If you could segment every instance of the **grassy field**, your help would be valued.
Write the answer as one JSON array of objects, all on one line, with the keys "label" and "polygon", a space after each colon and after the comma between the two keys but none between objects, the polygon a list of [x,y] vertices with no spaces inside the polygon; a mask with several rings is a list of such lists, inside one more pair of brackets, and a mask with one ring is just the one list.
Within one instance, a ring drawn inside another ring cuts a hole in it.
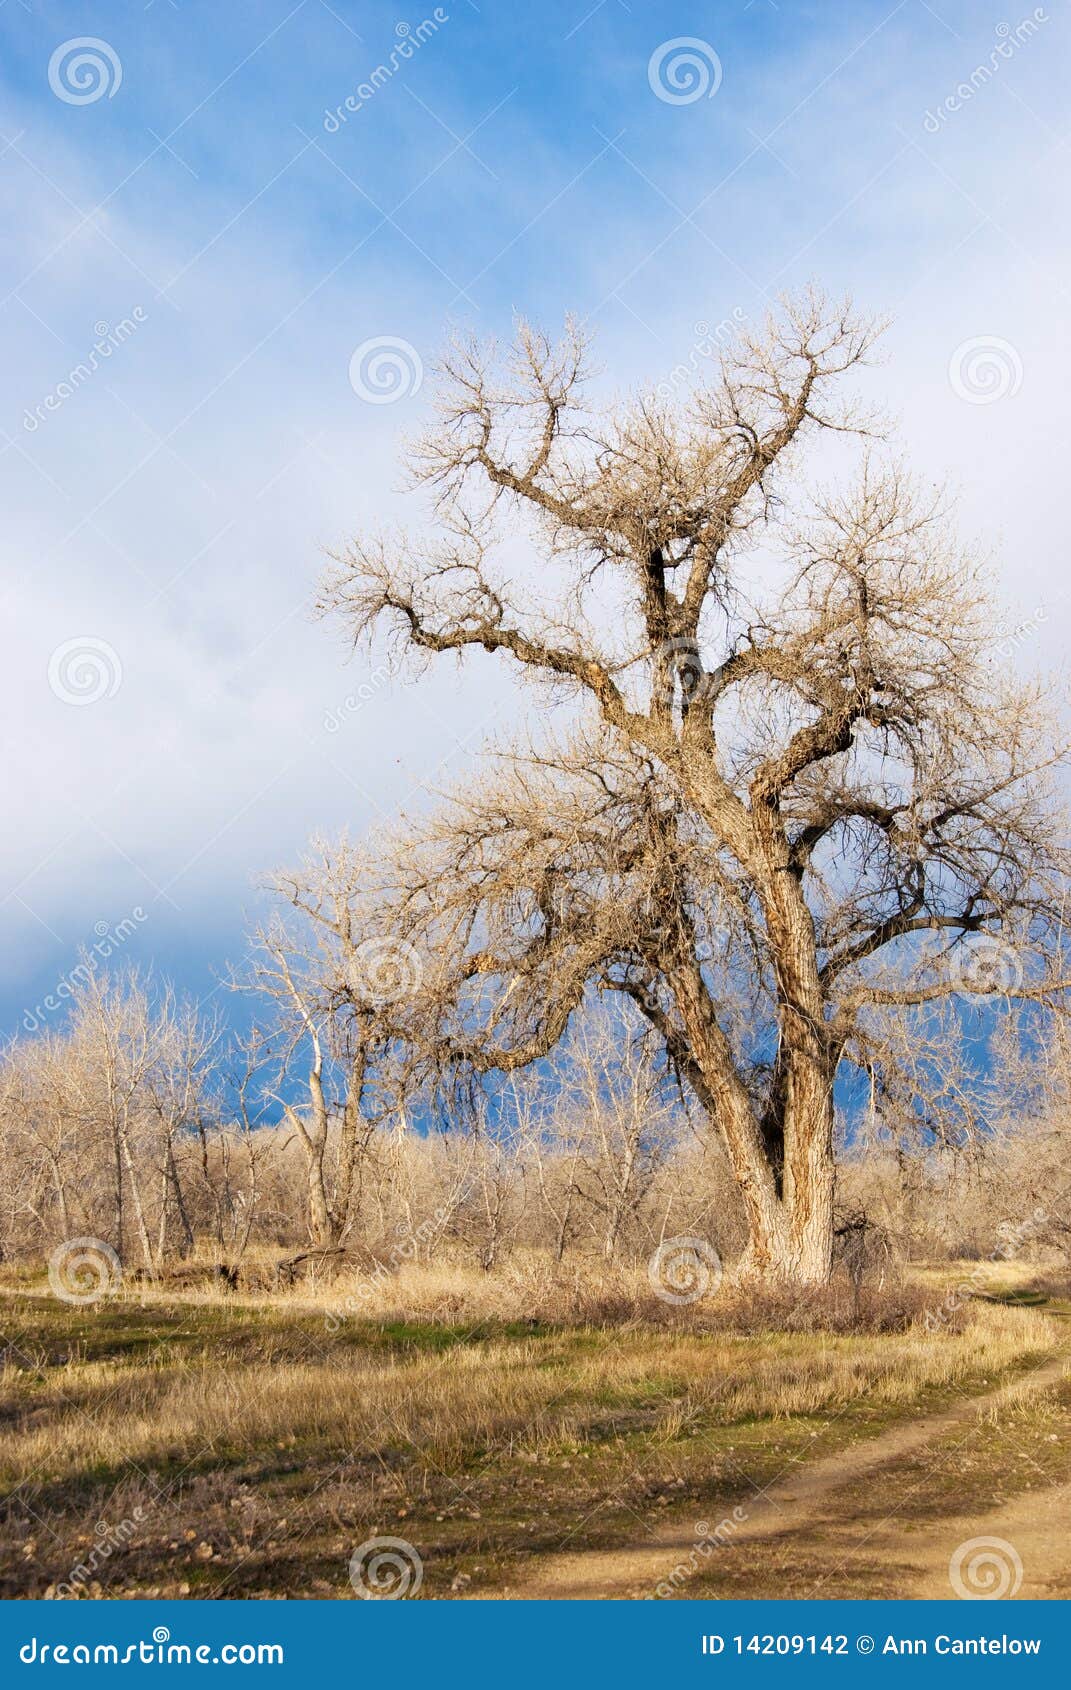
[{"label": "grassy field", "polygon": [[[467,1321],[347,1320],[330,1332],[322,1311],[294,1300],[256,1303],[129,1293],[85,1309],[58,1302],[32,1286],[8,1286],[3,1295],[4,1368],[0,1380],[2,1510],[0,1589],[6,1597],[78,1592],[116,1596],[351,1596],[350,1554],[374,1536],[405,1539],[422,1561],[422,1597],[521,1595],[541,1567],[565,1553],[623,1547],[677,1520],[686,1537],[694,1522],[730,1518],[778,1476],[1021,1375],[1060,1352],[1071,1330],[1045,1310],[974,1302],[953,1329],[848,1333],[706,1330],[634,1320],[605,1326],[485,1318]],[[772,1558],[757,1545],[703,1566],[683,1594],[785,1594],[785,1567],[814,1579],[816,1545],[800,1537]],[[1003,1417],[974,1441],[974,1474],[982,1489],[1036,1482],[1035,1469],[1018,1471]],[[1043,1431],[1047,1481],[1056,1483],[1069,1456],[1065,1425],[1053,1436]],[[835,1593],[863,1594],[857,1576],[826,1557]],[[1051,1392],[1024,1416],[1058,1412]],[[951,1463],[946,1485],[958,1485],[962,1464]],[[1029,1435],[1017,1425],[1016,1450]]]}]

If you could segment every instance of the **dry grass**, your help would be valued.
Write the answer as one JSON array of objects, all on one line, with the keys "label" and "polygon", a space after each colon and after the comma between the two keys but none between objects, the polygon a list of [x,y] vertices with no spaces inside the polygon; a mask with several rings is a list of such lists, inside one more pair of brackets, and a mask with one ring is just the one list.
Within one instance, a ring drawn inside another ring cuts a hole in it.
[{"label": "dry grass", "polygon": [[540,1451],[553,1444],[581,1439],[600,1422],[608,1405],[626,1406],[656,1383],[678,1419],[697,1415],[718,1426],[749,1418],[827,1414],[864,1395],[873,1406],[913,1403],[924,1389],[959,1384],[978,1373],[1000,1373],[1016,1360],[1051,1346],[1052,1338],[1043,1318],[1025,1336],[1020,1316],[999,1308],[977,1313],[963,1331],[936,1339],[917,1328],[896,1336],[767,1344],[756,1340],[666,1335],[654,1348],[649,1334],[628,1334],[578,1353],[575,1341],[478,1342],[416,1357],[338,1353],[326,1342],[320,1354],[301,1362],[276,1357],[250,1363],[202,1355],[194,1365],[161,1352],[137,1365],[72,1361],[40,1380],[8,1368],[0,1385],[0,1414],[10,1427],[0,1439],[0,1470],[9,1483],[44,1468],[57,1479],[128,1462],[140,1465],[195,1461],[214,1448],[253,1449],[299,1436],[349,1453],[374,1452],[399,1441],[415,1446],[435,1466],[450,1470],[473,1448]]},{"label": "dry grass", "polygon": [[517,1251],[493,1273],[480,1272],[467,1261],[439,1260],[432,1264],[404,1263],[395,1270],[346,1268],[339,1272],[310,1263],[298,1283],[262,1288],[272,1280],[274,1265],[268,1257],[255,1260],[238,1291],[223,1293],[210,1264],[185,1264],[177,1280],[131,1287],[139,1299],[160,1297],[195,1305],[265,1308],[320,1314],[329,1334],[361,1322],[502,1323],[527,1322],[538,1325],[626,1326],[630,1324],[697,1331],[881,1331],[903,1329],[935,1299],[933,1289],[893,1275],[882,1288],[867,1288],[857,1295],[846,1281],[803,1293],[734,1285],[728,1275],[717,1292],[685,1306],[668,1303],[653,1290],[645,1266],[606,1265],[599,1259],[584,1258],[558,1266],[545,1252]]},{"label": "dry grass", "polygon": [[[140,1511],[138,1530],[109,1560],[105,1594],[345,1594],[348,1553],[362,1538],[392,1530],[421,1545],[429,1592],[442,1595],[459,1569],[507,1567],[520,1551],[553,1548],[582,1510],[595,1513],[594,1537],[634,1518],[635,1509],[726,1494],[790,1452],[832,1447],[961,1388],[994,1381],[1058,1344],[1062,1333],[1043,1313],[976,1304],[959,1314],[959,1330],[929,1331],[896,1304],[901,1330],[837,1331],[841,1311],[827,1298],[827,1330],[775,1330],[785,1311],[752,1306],[742,1329],[725,1330],[739,1304],[728,1297],[713,1311],[658,1309],[649,1325],[628,1297],[625,1323],[537,1324],[530,1291],[473,1275],[473,1286],[413,1268],[386,1288],[377,1320],[338,1319],[338,1288],[307,1288],[280,1301],[123,1296],[88,1312],[18,1292],[10,1293],[9,1347],[0,1380],[0,1472],[11,1491],[5,1511],[0,1579],[8,1594],[39,1594],[65,1580],[97,1530]],[[443,1324],[453,1297],[461,1300],[467,1319]],[[512,1319],[526,1290],[526,1320]]]}]

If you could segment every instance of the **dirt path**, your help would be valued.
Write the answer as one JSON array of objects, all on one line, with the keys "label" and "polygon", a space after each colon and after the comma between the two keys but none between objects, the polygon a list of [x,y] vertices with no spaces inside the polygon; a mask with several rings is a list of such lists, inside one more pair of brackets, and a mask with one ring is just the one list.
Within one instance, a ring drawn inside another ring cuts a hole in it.
[{"label": "dirt path", "polygon": [[[620,1548],[563,1553],[535,1564],[528,1575],[500,1591],[501,1596],[522,1599],[623,1599],[651,1597],[676,1568],[710,1564],[696,1548],[705,1541],[739,1546],[798,1532],[819,1524],[829,1512],[822,1505],[825,1499],[1004,1405],[1020,1402],[1060,1381],[1071,1364],[1066,1354],[991,1392],[958,1403],[948,1410],[918,1418],[828,1457],[801,1464],[758,1496],[719,1520],[672,1522],[653,1528],[645,1538]],[[1071,1485],[1023,1497],[985,1518],[946,1519],[930,1530],[910,1532],[893,1519],[890,1528],[873,1534],[873,1544],[923,1570],[914,1587],[899,1593],[918,1597],[948,1595],[949,1546],[986,1534],[1011,1540],[1031,1570],[1030,1588],[1025,1577],[1019,1596],[1057,1594],[1039,1586],[1047,1581],[1067,1594],[1065,1523]],[[880,1504],[887,1515],[895,1513],[895,1499],[887,1493]]]},{"label": "dirt path", "polygon": [[[1067,1599],[1071,1594],[1071,1551],[1068,1544],[1068,1522],[1071,1517],[1071,1483],[1031,1492],[984,1516],[958,1516],[943,1522],[939,1532],[931,1530],[910,1539],[911,1558],[921,1569],[916,1583],[904,1594],[925,1600],[949,1595],[949,1547],[982,1538],[996,1538],[999,1544],[990,1550],[981,1545],[974,1580],[966,1573],[968,1585],[995,1580],[1008,1585],[1008,1594],[1023,1599]],[[1000,1545],[1011,1546],[1019,1560],[1019,1568]]]}]

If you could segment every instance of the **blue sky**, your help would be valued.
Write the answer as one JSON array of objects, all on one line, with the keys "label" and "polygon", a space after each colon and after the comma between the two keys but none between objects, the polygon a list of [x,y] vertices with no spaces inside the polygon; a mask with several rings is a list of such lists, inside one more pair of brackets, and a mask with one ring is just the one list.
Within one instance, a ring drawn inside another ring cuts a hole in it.
[{"label": "blue sky", "polygon": [[[257,873],[292,859],[313,831],[364,830],[461,775],[486,734],[517,718],[518,701],[490,666],[389,686],[308,614],[323,548],[368,524],[414,514],[400,492],[399,445],[421,422],[429,385],[374,405],[353,388],[350,359],[370,339],[406,342],[410,373],[458,326],[501,333],[519,311],[553,328],[569,310],[594,323],[607,388],[661,379],[694,350],[698,324],[761,316],[776,293],[815,280],[895,319],[872,390],[892,403],[910,460],[961,492],[963,526],[993,558],[1025,667],[1064,660],[1068,211],[1066,206],[1068,21],[1065,3],[1004,13],[970,0],[692,5],[466,0],[410,9],[337,0],[54,4],[9,0],[0,7],[0,321],[5,375],[0,457],[3,498],[4,768],[11,813],[0,868],[5,965],[0,1030],[13,1033],[97,936],[140,913],[123,951],[205,996],[224,961],[238,958]],[[652,61],[683,37],[693,39],[714,92],[679,104],[658,97]],[[998,343],[1005,388],[991,404],[965,401],[949,366],[971,341]],[[392,69],[343,121],[324,123],[380,66]],[[75,384],[68,377],[109,334],[117,343]],[[97,65],[87,84],[70,67],[83,37]],[[101,697],[73,704],[79,659]]]}]

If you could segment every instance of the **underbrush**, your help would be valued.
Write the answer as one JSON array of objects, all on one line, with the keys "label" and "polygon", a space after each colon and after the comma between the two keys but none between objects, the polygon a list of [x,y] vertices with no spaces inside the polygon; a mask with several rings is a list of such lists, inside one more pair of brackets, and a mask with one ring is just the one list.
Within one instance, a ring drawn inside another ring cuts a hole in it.
[{"label": "underbrush", "polygon": [[[154,1279],[127,1277],[119,1297],[149,1303],[165,1299],[185,1303],[312,1312],[321,1316],[328,1334],[358,1323],[554,1327],[642,1327],[701,1332],[876,1333],[902,1331],[923,1315],[939,1294],[916,1279],[890,1273],[880,1282],[859,1287],[840,1274],[827,1286],[802,1288],[716,1275],[694,1295],[669,1296],[653,1281],[645,1265],[607,1265],[600,1259],[558,1264],[544,1254],[519,1252],[491,1272],[483,1272],[466,1261],[405,1262],[390,1272],[378,1265],[333,1267],[311,1256],[300,1277],[281,1282],[269,1259],[251,1264],[234,1286],[210,1263],[187,1263]],[[33,1279],[22,1273],[14,1283],[29,1287]]]}]

